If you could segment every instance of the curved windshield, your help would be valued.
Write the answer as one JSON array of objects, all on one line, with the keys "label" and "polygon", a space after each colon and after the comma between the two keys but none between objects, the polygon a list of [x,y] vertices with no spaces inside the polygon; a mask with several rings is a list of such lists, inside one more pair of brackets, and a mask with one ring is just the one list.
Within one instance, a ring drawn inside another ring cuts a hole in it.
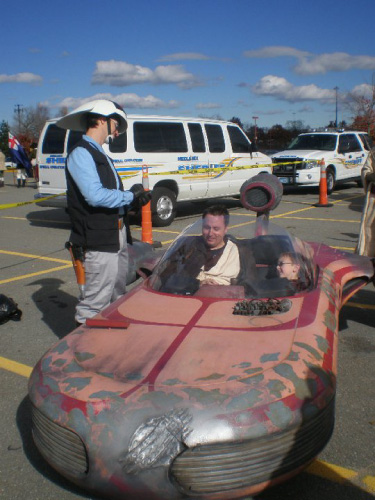
[{"label": "curved windshield", "polygon": [[248,230],[246,238],[236,237],[229,227],[224,239],[225,245],[217,253],[207,246],[204,235],[204,224],[201,219],[185,229],[170,246],[156,267],[149,281],[150,286],[153,290],[178,295],[188,295],[229,298],[275,298],[292,296],[312,288],[316,281],[316,270],[313,263],[311,246],[291,235],[286,230],[258,217],[256,221],[247,219]]},{"label": "curved windshield", "polygon": [[306,134],[298,136],[294,139],[287,149],[290,150],[315,150],[330,151],[334,151],[336,147],[337,136],[332,134]]}]

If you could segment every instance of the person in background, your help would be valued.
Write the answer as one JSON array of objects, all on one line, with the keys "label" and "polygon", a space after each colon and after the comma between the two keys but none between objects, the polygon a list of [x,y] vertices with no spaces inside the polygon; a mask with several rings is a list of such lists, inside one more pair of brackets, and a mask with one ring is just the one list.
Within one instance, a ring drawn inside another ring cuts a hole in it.
[{"label": "person in background", "polygon": [[375,257],[375,155],[374,150],[370,149],[369,154],[361,172],[361,176],[364,190],[366,195],[361,219],[358,242],[356,248],[356,253],[371,257]]},{"label": "person in background", "polygon": [[25,168],[22,164],[18,163],[17,166],[17,175],[16,173],[17,179],[17,188],[24,187],[25,187],[26,183],[26,172]]},{"label": "person in background", "polygon": [[131,243],[131,237],[126,215],[128,208],[132,205],[142,206],[150,201],[151,193],[144,190],[142,184],[136,184],[128,191],[124,191],[122,182],[111,160],[103,150],[103,144],[110,142],[120,134],[125,133],[127,128],[127,117],[121,106],[109,100],[95,100],[81,106],[59,120],[57,126],[67,129],[86,132],[68,153],[66,173],[67,183],[67,203],[72,226],[70,243],[83,250],[85,257],[85,297],[80,300],[76,308],[75,320],[77,324],[82,324],[126,292],[126,279],[128,268],[128,259],[127,242]]}]

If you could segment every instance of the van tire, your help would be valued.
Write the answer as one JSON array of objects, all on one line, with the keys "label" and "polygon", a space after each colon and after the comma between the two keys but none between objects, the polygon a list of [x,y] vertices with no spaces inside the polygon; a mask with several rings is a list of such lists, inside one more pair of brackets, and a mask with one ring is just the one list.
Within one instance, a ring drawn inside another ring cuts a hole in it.
[{"label": "van tire", "polygon": [[333,192],[336,183],[334,170],[331,168],[327,168],[326,173],[327,193],[327,194],[331,194]]},{"label": "van tire", "polygon": [[152,222],[155,227],[162,227],[169,226],[173,221],[175,217],[176,213],[176,205],[177,207],[176,197],[175,193],[169,189],[164,187],[158,187],[153,189],[152,194],[151,206],[152,216]]}]

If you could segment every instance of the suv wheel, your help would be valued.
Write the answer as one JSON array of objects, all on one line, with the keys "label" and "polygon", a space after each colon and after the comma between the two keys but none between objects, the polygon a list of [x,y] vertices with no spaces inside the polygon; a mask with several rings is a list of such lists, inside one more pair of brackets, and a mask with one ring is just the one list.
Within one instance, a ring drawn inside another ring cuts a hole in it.
[{"label": "suv wheel", "polygon": [[333,191],[335,187],[335,174],[332,168],[328,168],[326,171],[327,192],[327,194],[331,194]]},{"label": "suv wheel", "polygon": [[152,214],[152,222],[154,226],[159,227],[169,226],[175,218],[176,212],[176,197],[173,191],[167,188],[162,187],[158,187],[153,189],[152,194],[151,206]]}]

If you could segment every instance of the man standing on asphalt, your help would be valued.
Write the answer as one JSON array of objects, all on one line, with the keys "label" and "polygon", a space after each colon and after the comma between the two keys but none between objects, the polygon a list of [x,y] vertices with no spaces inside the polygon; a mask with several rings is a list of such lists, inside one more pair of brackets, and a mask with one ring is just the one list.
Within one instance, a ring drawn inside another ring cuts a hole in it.
[{"label": "man standing on asphalt", "polygon": [[70,240],[71,244],[83,250],[85,257],[85,296],[81,298],[77,306],[75,317],[77,324],[82,324],[126,292],[126,279],[128,268],[128,259],[127,242],[131,243],[130,231],[126,219],[127,208],[133,204],[144,205],[151,199],[151,192],[146,192],[141,184],[134,185],[130,191],[124,191],[121,180],[111,160],[101,146],[126,131],[127,121],[125,111],[117,104],[108,100],[95,100],[81,106],[58,121],[57,125],[62,128],[85,132],[82,138],[68,154],[66,172],[68,209],[72,225]]}]

